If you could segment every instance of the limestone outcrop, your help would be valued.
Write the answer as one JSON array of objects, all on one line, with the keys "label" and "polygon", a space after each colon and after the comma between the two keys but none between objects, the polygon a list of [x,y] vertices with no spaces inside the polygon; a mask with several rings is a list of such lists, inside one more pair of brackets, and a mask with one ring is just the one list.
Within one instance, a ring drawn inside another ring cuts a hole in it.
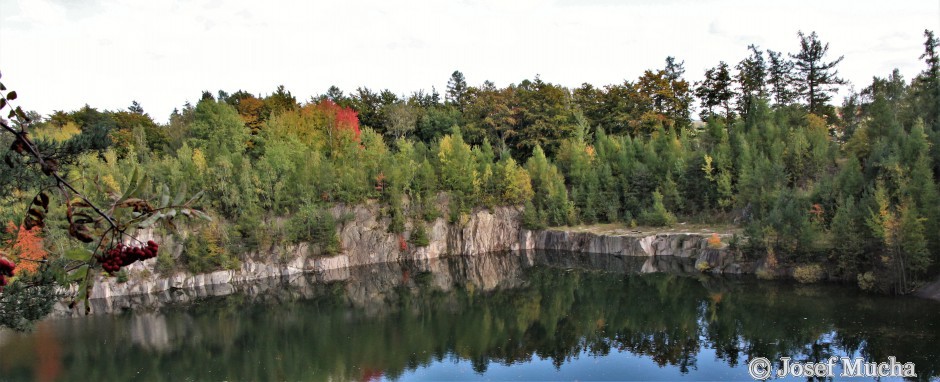
[{"label": "limestone outcrop", "polygon": [[[301,275],[314,274],[326,281],[347,279],[350,269],[363,265],[430,260],[449,255],[472,255],[493,252],[528,250],[562,251],[605,255],[592,260],[613,271],[626,271],[634,268],[644,273],[681,270],[668,258],[695,259],[695,270],[722,273],[746,273],[754,271],[737,263],[732,252],[724,248],[712,248],[708,242],[710,233],[674,232],[645,233],[622,229],[602,231],[553,229],[533,231],[522,228],[520,207],[503,207],[475,210],[460,222],[452,223],[441,217],[427,224],[428,246],[416,247],[407,241],[413,227],[409,224],[402,235],[387,232],[389,222],[376,202],[359,205],[336,205],[330,211],[341,223],[337,228],[342,250],[340,254],[325,257],[304,243],[269,254],[252,253],[245,256],[238,269],[199,274],[180,272],[170,275],[161,275],[156,270],[156,258],[137,263],[125,268],[129,278],[123,282],[114,277],[99,276],[91,292],[93,310],[107,312],[121,308],[107,301],[135,301],[141,299],[171,300],[184,290],[187,296],[207,296],[233,293],[237,286],[272,278],[295,279]],[[178,255],[183,247],[169,238],[154,237],[153,231],[139,232],[143,240],[155,239],[175,247]],[[69,313],[63,304],[59,313]],[[720,235],[720,239],[727,240],[729,235]]]}]

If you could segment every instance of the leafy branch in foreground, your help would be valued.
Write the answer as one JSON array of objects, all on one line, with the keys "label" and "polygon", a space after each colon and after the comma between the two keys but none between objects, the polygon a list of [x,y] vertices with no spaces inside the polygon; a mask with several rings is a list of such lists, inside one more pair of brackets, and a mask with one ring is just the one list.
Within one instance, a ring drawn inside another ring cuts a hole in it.
[{"label": "leafy branch in foreground", "polygon": [[[159,222],[169,229],[175,229],[174,219],[179,215],[209,219],[208,215],[194,207],[202,192],[186,200],[184,187],[172,200],[168,187],[162,186],[156,207],[143,195],[148,179],[135,168],[127,187],[122,192],[110,194],[107,202],[97,205],[67,180],[60,170],[60,161],[30,139],[29,131],[32,121],[19,105],[15,107],[10,103],[18,98],[16,91],[10,91],[0,82],[0,111],[9,107],[8,120],[0,119],[0,134],[12,134],[13,141],[4,161],[11,169],[20,166],[27,177],[52,179],[52,185],[42,188],[26,206],[21,225],[17,224],[16,235],[22,230],[45,229],[51,208],[50,204],[56,197],[64,207],[68,236],[81,243],[51,260],[46,259],[34,260],[17,253],[12,239],[6,249],[0,251],[0,324],[16,330],[28,329],[32,321],[40,319],[49,313],[57,299],[65,297],[58,292],[73,283],[79,284],[78,293],[74,295],[72,305],[83,300],[86,313],[90,310],[88,301],[97,270],[102,269],[112,274],[136,261],[155,257],[158,245],[155,241],[133,245],[140,241],[134,236],[137,229],[148,228]],[[17,268],[17,262],[40,262],[38,269],[33,273]]]}]

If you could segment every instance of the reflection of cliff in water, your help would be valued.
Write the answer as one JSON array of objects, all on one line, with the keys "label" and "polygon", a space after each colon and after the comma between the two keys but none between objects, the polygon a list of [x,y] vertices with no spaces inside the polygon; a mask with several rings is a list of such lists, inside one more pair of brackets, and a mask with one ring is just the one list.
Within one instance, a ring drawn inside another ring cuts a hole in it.
[{"label": "reflection of cliff in water", "polygon": [[[476,371],[485,371],[492,363],[513,364],[548,358],[557,368],[573,358],[626,352],[686,371],[693,371],[704,348],[714,349],[717,357],[733,368],[755,355],[774,359],[787,354],[797,360],[822,360],[831,354],[869,357],[885,361],[888,355],[916,363],[921,376],[938,375],[940,333],[937,328],[911,318],[940,316],[940,306],[919,300],[857,296],[853,290],[832,286],[804,287],[734,278],[715,278],[692,272],[689,260],[662,258],[651,264],[650,258],[544,252],[463,257],[353,268],[291,279],[287,288],[278,281],[238,287],[238,294],[200,299],[200,304],[190,304],[188,296],[142,314],[51,321],[63,345],[66,379],[126,380],[145,364],[166,379],[261,380],[359,379],[378,374],[393,378],[418,367],[454,358],[470,361]],[[0,360],[3,375],[28,377],[29,365],[12,365]],[[676,271],[672,273],[641,274],[652,267]],[[14,351],[0,344],[0,355]],[[103,367],[95,360],[108,360],[110,367]]]},{"label": "reflection of cliff in water", "polygon": [[[395,289],[401,287],[411,288],[428,285],[446,292],[458,285],[481,291],[519,287],[524,284],[526,269],[536,266],[597,271],[614,274],[629,274],[659,272],[682,274],[694,274],[694,260],[669,256],[647,257],[556,251],[531,250],[517,253],[495,253],[471,256],[461,256],[395,263],[384,263],[296,275],[289,277],[258,280],[247,284],[219,284],[191,289],[168,290],[160,293],[90,300],[92,313],[120,313],[126,311],[146,312],[160,310],[167,306],[185,306],[192,302],[234,294],[245,294],[250,300],[278,302],[319,297],[334,282],[343,282],[346,295],[354,305],[366,307],[376,304],[388,304],[387,297],[395,294]],[[76,311],[59,313],[59,315],[76,315]]]}]

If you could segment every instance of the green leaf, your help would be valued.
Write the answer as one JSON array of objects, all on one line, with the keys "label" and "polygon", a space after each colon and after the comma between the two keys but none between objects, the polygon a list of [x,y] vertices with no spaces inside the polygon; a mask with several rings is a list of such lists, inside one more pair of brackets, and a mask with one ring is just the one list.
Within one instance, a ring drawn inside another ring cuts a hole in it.
[{"label": "green leaf", "polygon": [[162,187],[161,196],[161,200],[159,208],[164,208],[168,206],[169,204],[170,199],[169,190],[166,184],[165,183]]},{"label": "green leaf", "polygon": [[149,217],[138,225],[138,228],[148,228],[153,225],[156,221],[160,219],[163,215],[162,213],[156,213]]},{"label": "green leaf", "polygon": [[4,108],[5,107],[7,103],[6,99],[2,98],[0,98],[0,109]]},{"label": "green leaf", "polygon": [[86,277],[82,279],[79,288],[78,292],[77,299],[85,301],[87,307],[88,294],[87,291],[88,291],[89,281],[92,277],[88,277],[86,270]]},{"label": "green leaf", "polygon": [[132,175],[128,184],[128,186],[125,191],[124,196],[122,199],[126,199],[131,191],[136,188],[138,180],[139,172],[138,168],[136,167],[135,167],[132,173]]},{"label": "green leaf", "polygon": [[147,177],[145,173],[141,178],[139,175],[139,168],[135,167],[134,171],[132,175],[131,180],[128,185],[127,190],[122,197],[121,200],[125,200],[127,199],[136,197],[139,190],[142,184],[146,183]]},{"label": "green leaf", "polygon": [[207,221],[212,221],[212,217],[206,213],[200,210],[194,210],[196,209],[190,211],[198,217]]},{"label": "green leaf", "polygon": [[86,261],[90,260],[93,254],[92,252],[84,248],[74,248],[65,252],[65,257],[71,260]]},{"label": "green leaf", "polygon": [[73,273],[69,276],[71,281],[76,282],[81,281],[87,276],[88,266],[86,265],[79,268]]},{"label": "green leaf", "polygon": [[7,94],[6,98],[7,100],[12,101],[16,99],[17,98],[17,94],[16,91],[11,91]]},{"label": "green leaf", "polygon": [[179,206],[184,200],[187,192],[187,186],[184,182],[184,184],[182,184],[179,191],[173,201],[173,205],[175,206]]},{"label": "green leaf", "polygon": [[201,191],[200,191],[196,194],[188,201],[187,201],[185,205],[188,206],[190,206],[196,201],[204,194],[204,190],[203,190]]}]

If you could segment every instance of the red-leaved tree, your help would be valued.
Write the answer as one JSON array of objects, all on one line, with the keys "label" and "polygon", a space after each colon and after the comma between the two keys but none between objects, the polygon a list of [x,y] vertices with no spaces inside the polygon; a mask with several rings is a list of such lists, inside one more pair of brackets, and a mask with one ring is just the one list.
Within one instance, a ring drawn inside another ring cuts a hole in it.
[{"label": "red-leaved tree", "polygon": [[331,122],[330,128],[335,131],[350,131],[354,133],[354,137],[358,141],[360,134],[360,129],[358,115],[356,111],[350,108],[343,107],[330,100],[322,100],[316,104],[316,109],[324,114]]}]

